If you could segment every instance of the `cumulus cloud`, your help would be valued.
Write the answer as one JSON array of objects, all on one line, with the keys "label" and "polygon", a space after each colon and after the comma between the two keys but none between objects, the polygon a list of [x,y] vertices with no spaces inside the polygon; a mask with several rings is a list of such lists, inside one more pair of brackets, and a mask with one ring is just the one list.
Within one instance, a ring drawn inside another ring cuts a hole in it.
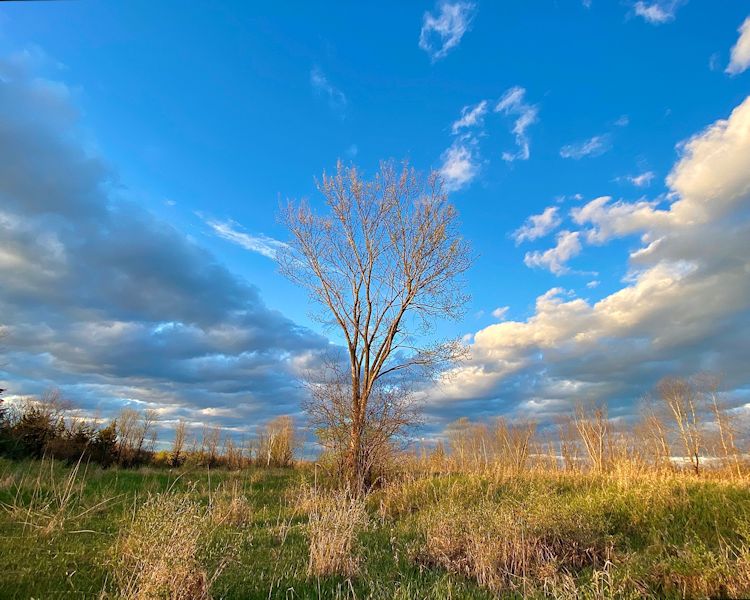
[{"label": "cumulus cloud", "polygon": [[561,223],[561,219],[559,215],[559,207],[551,207],[544,208],[542,213],[528,217],[522,226],[513,232],[512,236],[516,243],[519,244],[525,241],[532,241],[545,236],[556,228]]},{"label": "cumulus cloud", "polygon": [[566,145],[561,148],[560,153],[560,157],[578,160],[585,157],[593,157],[598,156],[608,151],[611,147],[611,143],[610,136],[606,134],[597,135],[583,141]]},{"label": "cumulus cloud", "polygon": [[524,262],[527,266],[535,268],[543,268],[548,270],[555,275],[561,275],[570,271],[567,265],[568,261],[580,254],[582,247],[580,241],[580,232],[562,231],[556,236],[556,245],[548,250],[540,251],[527,252],[524,257]]},{"label": "cumulus cloud", "polygon": [[530,125],[534,124],[538,118],[538,107],[525,101],[526,91],[524,87],[516,86],[506,91],[499,101],[494,110],[503,114],[516,117],[512,130],[515,136],[518,149],[515,153],[503,152],[503,160],[510,162],[518,159],[527,160],[530,156],[530,142],[526,132]]},{"label": "cumulus cloud", "polygon": [[632,416],[638,399],[666,375],[686,375],[705,370],[723,373],[728,389],[746,388],[750,383],[746,365],[750,325],[750,97],[725,118],[717,121],[678,147],[680,154],[667,179],[670,192],[663,201],[624,202],[601,197],[573,211],[573,220],[582,225],[592,241],[601,243],[616,237],[639,236],[640,246],[630,254],[628,269],[621,288],[593,303],[557,287],[538,297],[533,315],[526,320],[498,322],[473,334],[470,361],[458,369],[435,392],[439,397],[431,407],[436,418],[451,419],[466,413],[467,409],[493,414],[505,413],[551,420],[579,400],[607,400],[611,416]]},{"label": "cumulus cloud", "polygon": [[684,2],[684,0],[656,0],[649,2],[638,0],[633,7],[635,15],[642,18],[648,23],[656,25],[667,23],[674,20],[678,9]]},{"label": "cumulus cloud", "polygon": [[271,259],[275,259],[279,251],[286,247],[285,243],[270,237],[263,235],[252,235],[245,232],[239,224],[232,220],[223,221],[210,219],[206,219],[205,222],[219,237],[236,244],[250,251],[255,252]]},{"label": "cumulus cloud", "polygon": [[726,69],[726,73],[732,75],[736,75],[745,71],[750,67],[750,17],[747,17],[738,30],[740,35],[736,43],[731,50],[730,62]]},{"label": "cumulus cloud", "polygon": [[273,415],[298,411],[300,392],[294,382],[298,373],[312,365],[329,346],[328,341],[264,305],[258,288],[231,272],[188,236],[125,197],[113,171],[100,156],[90,153],[80,140],[77,110],[67,85],[44,79],[32,71],[11,70],[0,60],[0,214],[0,327],[5,333],[0,371],[0,384],[16,396],[38,392],[53,385],[85,409],[107,417],[126,404],[152,407],[175,418],[184,417],[199,425],[212,413],[211,421],[246,432]]},{"label": "cumulus cloud", "polygon": [[445,57],[449,51],[459,44],[464,34],[468,31],[475,12],[475,4],[468,2],[451,2],[444,0],[437,5],[438,15],[428,12],[424,12],[422,27],[420,32],[419,47],[429,54],[433,62]]},{"label": "cumulus cloud", "polygon": [[610,195],[594,199],[583,206],[572,209],[571,216],[575,224],[591,226],[586,231],[586,238],[589,243],[603,243],[617,237],[623,237],[641,231],[654,232],[667,225],[668,221],[668,215],[666,211],[656,209],[658,201],[642,201],[631,203],[620,201],[612,202]]},{"label": "cumulus cloud", "polygon": [[456,191],[466,186],[476,177],[479,172],[479,165],[470,146],[464,143],[457,142],[446,150],[441,156],[442,164],[439,169],[445,187],[447,191]]},{"label": "cumulus cloud", "polygon": [[332,85],[324,73],[318,67],[314,67],[310,73],[310,82],[315,92],[320,95],[326,98],[330,107],[335,110],[340,111],[346,108],[347,104],[347,97],[341,90]]}]

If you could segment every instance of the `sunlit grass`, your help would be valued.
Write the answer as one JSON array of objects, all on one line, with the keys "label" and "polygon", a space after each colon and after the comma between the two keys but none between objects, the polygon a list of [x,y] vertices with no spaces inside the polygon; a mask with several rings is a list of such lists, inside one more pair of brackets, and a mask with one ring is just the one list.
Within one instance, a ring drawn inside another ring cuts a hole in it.
[{"label": "sunlit grass", "polygon": [[[461,473],[405,476],[370,494],[363,506],[335,489],[332,481],[311,492],[314,475],[304,467],[295,470],[253,469],[237,472],[197,470],[106,470],[30,461],[17,463],[0,460],[0,500],[5,508],[0,517],[0,553],[3,563],[2,597],[135,596],[141,582],[158,585],[175,583],[161,577],[173,560],[184,568],[183,575],[213,598],[420,598],[567,597],[600,598],[744,596],[750,594],[750,488],[745,480],[698,479],[687,474],[637,477],[534,472],[508,476]],[[151,580],[142,575],[153,567]]]}]

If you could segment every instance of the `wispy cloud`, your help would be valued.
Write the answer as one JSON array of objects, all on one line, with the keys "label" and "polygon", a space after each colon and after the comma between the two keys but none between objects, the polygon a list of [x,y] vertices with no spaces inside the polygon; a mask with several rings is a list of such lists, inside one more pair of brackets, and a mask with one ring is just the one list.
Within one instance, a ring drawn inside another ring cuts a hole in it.
[{"label": "wispy cloud", "polygon": [[738,40],[731,50],[730,62],[725,71],[727,74],[736,75],[745,71],[750,67],[750,17],[747,17],[738,30],[740,34]]},{"label": "wispy cloud", "polygon": [[686,0],[656,0],[649,2],[640,0],[634,4],[633,10],[635,14],[651,24],[658,25],[666,23],[674,20],[678,9]]},{"label": "wispy cloud", "polygon": [[567,158],[578,160],[585,157],[594,156],[598,156],[608,151],[611,147],[611,142],[609,134],[603,134],[594,136],[586,140],[580,142],[568,144],[562,147],[560,151],[560,157]]},{"label": "wispy cloud", "polygon": [[470,146],[461,142],[457,142],[444,151],[441,157],[442,161],[442,165],[439,170],[444,182],[445,187],[447,191],[457,191],[470,183],[477,175],[479,171],[479,164]]},{"label": "wispy cloud", "polygon": [[310,82],[316,93],[326,98],[330,107],[335,110],[340,111],[346,108],[348,101],[344,93],[336,87],[332,85],[324,73],[316,66],[310,71]]},{"label": "wispy cloud", "polygon": [[516,243],[519,244],[525,241],[532,241],[546,235],[556,228],[561,223],[561,219],[558,213],[558,207],[547,207],[542,213],[528,217],[523,225],[513,232],[512,236]]},{"label": "wispy cloud", "polygon": [[496,308],[491,312],[492,316],[499,320],[504,320],[509,310],[509,306],[505,306]]},{"label": "wispy cloud", "polygon": [[243,230],[239,224],[232,220],[223,221],[207,219],[204,221],[218,236],[226,240],[234,243],[250,251],[255,252],[271,259],[275,259],[277,255],[278,251],[286,247],[285,243],[270,237],[263,235],[252,235]]},{"label": "wispy cloud", "polygon": [[628,182],[637,187],[647,187],[651,184],[655,177],[655,173],[652,171],[647,171],[637,175],[630,175],[625,177],[624,180]]},{"label": "wispy cloud", "polygon": [[530,143],[526,132],[527,128],[538,120],[538,106],[525,102],[526,88],[516,86],[506,91],[499,101],[495,108],[495,112],[500,112],[506,115],[517,117],[512,130],[515,136],[518,149],[517,153],[504,152],[502,156],[505,161],[526,160],[530,157]]},{"label": "wispy cloud", "polygon": [[524,258],[524,262],[528,267],[544,268],[556,275],[560,275],[568,272],[567,262],[579,254],[582,248],[580,241],[580,232],[562,231],[557,235],[557,242],[555,246],[545,251],[537,251],[526,253]]},{"label": "wispy cloud", "polygon": [[624,114],[614,121],[614,125],[618,127],[625,127],[629,125],[630,120],[628,115]]},{"label": "wispy cloud", "polygon": [[441,1],[437,7],[439,11],[437,16],[429,12],[425,12],[419,40],[419,47],[429,54],[433,62],[445,57],[450,50],[459,44],[463,36],[469,28],[475,12],[475,4],[468,2],[455,2]]},{"label": "wispy cloud", "polygon": [[468,105],[463,107],[461,111],[461,117],[452,124],[451,130],[453,134],[457,134],[463,129],[470,128],[482,125],[488,108],[488,104],[487,100],[483,100],[475,105]]}]

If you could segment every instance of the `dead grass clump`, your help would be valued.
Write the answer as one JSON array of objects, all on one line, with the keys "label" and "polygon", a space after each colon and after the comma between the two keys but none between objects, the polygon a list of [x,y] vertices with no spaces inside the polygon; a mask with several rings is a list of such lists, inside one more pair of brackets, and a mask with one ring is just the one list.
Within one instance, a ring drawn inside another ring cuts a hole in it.
[{"label": "dead grass clump", "polygon": [[422,565],[438,566],[474,579],[481,585],[495,592],[540,589],[558,586],[568,576],[586,568],[601,568],[608,562],[611,547],[605,536],[581,514],[577,514],[540,503],[529,505],[484,502],[470,506],[453,503],[441,506],[423,516],[425,545],[413,552],[414,559]]},{"label": "dead grass clump", "polygon": [[310,553],[308,568],[308,575],[320,576],[341,575],[349,578],[357,574],[360,564],[360,557],[357,539],[360,531],[366,526],[368,519],[363,499],[352,495],[346,490],[339,490],[323,492],[312,488],[300,495],[300,509],[308,514],[307,532],[309,537]]},{"label": "dead grass clump", "polygon": [[211,515],[213,520],[216,525],[226,525],[234,527],[242,527],[248,525],[252,520],[253,513],[251,504],[248,500],[240,481],[234,480],[231,482],[225,482],[219,489],[213,497],[211,501]]},{"label": "dead grass clump", "polygon": [[210,511],[200,505],[190,494],[166,492],[152,496],[134,513],[131,524],[124,529],[115,547],[112,564],[114,577],[120,597],[131,600],[142,600],[160,598],[172,600],[210,600],[210,587],[223,569],[231,555],[231,548],[220,549],[223,556],[209,576],[205,563],[212,531],[212,520]]}]

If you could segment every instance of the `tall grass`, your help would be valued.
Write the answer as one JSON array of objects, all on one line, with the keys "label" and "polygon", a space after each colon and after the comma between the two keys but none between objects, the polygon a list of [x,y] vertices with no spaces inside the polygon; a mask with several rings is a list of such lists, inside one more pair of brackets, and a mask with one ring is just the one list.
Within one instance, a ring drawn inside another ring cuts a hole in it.
[{"label": "tall grass", "polygon": [[307,534],[309,541],[309,552],[308,575],[322,577],[333,575],[352,577],[358,573],[360,562],[358,536],[368,522],[368,518],[364,502],[361,496],[352,494],[346,489],[335,489],[331,491],[324,491],[316,487],[307,487],[301,495],[299,505],[302,511],[308,514]]},{"label": "tall grass", "polygon": [[[173,600],[207,600],[211,598],[210,588],[233,555],[230,547],[212,548],[211,541],[215,520],[209,508],[201,505],[193,493],[168,491],[150,496],[142,506],[136,508],[129,523],[123,529],[113,550],[111,568],[117,587],[119,597],[128,600],[148,600],[158,598]],[[210,556],[218,554],[220,559],[209,569]]]},{"label": "tall grass", "polygon": [[385,520],[411,524],[417,536],[409,554],[415,564],[466,576],[494,593],[536,596],[603,598],[646,597],[700,598],[714,596],[747,597],[750,593],[750,504],[746,484],[726,481],[698,481],[682,473],[667,477],[626,478],[614,475],[546,473],[533,472],[500,479],[478,474],[446,475],[403,481],[377,493],[372,500]]}]

